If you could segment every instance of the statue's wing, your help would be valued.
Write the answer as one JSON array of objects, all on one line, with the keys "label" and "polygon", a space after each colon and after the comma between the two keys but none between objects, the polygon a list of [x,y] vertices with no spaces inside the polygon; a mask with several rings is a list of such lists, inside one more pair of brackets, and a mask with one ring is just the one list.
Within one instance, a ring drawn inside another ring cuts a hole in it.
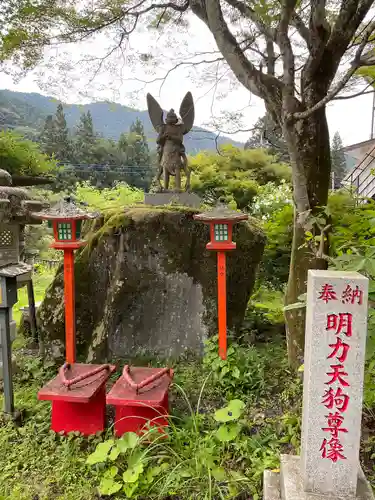
[{"label": "statue's wing", "polygon": [[147,96],[147,104],[149,116],[153,126],[158,133],[160,128],[164,123],[163,118],[163,111],[159,104],[156,100],[152,95],[148,93]]},{"label": "statue's wing", "polygon": [[183,135],[189,132],[193,126],[195,114],[194,110],[194,106],[193,97],[191,93],[192,92],[188,92],[182,101],[180,108],[180,115],[183,122]]}]

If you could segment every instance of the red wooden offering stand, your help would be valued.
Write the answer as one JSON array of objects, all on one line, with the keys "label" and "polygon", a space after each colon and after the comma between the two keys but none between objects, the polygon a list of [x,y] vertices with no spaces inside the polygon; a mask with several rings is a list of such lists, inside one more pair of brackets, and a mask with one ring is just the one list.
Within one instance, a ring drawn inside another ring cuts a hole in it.
[{"label": "red wooden offering stand", "polygon": [[226,251],[233,250],[236,248],[236,243],[232,241],[233,225],[238,222],[249,219],[247,215],[227,208],[223,205],[219,204],[214,210],[199,214],[194,215],[194,219],[206,223],[210,225],[210,235],[211,241],[205,246],[209,250],[217,251],[217,266],[218,288],[218,310],[219,354],[222,360],[227,358],[227,310],[226,299],[227,295],[226,288]]},{"label": "red wooden offering stand", "polygon": [[61,372],[52,380],[45,385],[38,393],[38,400],[52,400],[52,407],[51,428],[56,432],[62,432],[66,433],[70,432],[77,431],[84,435],[90,435],[105,430],[106,390],[106,382],[110,375],[115,371],[116,367],[112,365],[102,365],[80,364],[76,363],[67,369],[67,381],[74,383],[69,385],[64,382]]},{"label": "red wooden offering stand", "polygon": [[146,425],[156,426],[161,430],[168,425],[167,417],[169,413],[168,390],[173,378],[173,370],[166,368],[162,368],[134,367],[130,368],[126,365],[121,376],[117,381],[107,396],[107,404],[114,405],[116,409],[115,420],[115,435],[120,436],[127,432],[131,431],[140,434],[144,431]]},{"label": "red wooden offering stand", "polygon": [[66,361],[56,377],[45,385],[38,393],[38,399],[52,401],[52,407],[51,428],[56,432],[67,432],[77,431],[85,435],[94,434],[105,430],[106,386],[106,382],[115,369],[114,365],[100,365],[80,364],[76,363],[75,307],[74,251],[87,243],[81,240],[81,225],[83,220],[96,217],[87,213],[78,207],[68,198],[61,202],[55,207],[47,211],[34,214],[38,218],[49,221],[49,224],[53,227],[55,240],[51,246],[64,251],[64,286],[65,308],[66,356]]}]

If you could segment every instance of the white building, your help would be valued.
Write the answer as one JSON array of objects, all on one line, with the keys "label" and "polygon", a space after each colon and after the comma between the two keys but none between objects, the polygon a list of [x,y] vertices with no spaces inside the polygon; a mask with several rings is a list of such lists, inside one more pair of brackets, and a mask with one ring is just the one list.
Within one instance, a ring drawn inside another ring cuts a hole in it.
[{"label": "white building", "polygon": [[342,182],[343,185],[347,187],[352,187],[358,197],[375,198],[375,138],[342,148],[345,154],[348,172]]}]

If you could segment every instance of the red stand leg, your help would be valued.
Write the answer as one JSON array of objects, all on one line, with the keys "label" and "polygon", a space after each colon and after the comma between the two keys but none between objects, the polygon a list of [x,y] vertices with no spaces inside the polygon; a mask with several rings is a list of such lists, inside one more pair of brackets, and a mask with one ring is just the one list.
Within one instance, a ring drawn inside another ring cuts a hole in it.
[{"label": "red stand leg", "polygon": [[219,341],[219,354],[222,360],[226,359],[227,355],[227,326],[226,291],[226,257],[225,252],[219,250],[217,254],[218,278],[218,319]]},{"label": "red stand leg", "polygon": [[74,253],[73,249],[64,249],[64,276],[65,298],[65,320],[66,342],[66,361],[71,364],[75,363],[76,355],[75,344],[76,346],[75,335],[75,291],[74,268]]},{"label": "red stand leg", "polygon": [[72,402],[67,402],[59,400],[52,401],[52,406],[51,429],[57,433],[62,432],[67,433],[77,431],[86,436],[95,434],[95,433],[104,431],[105,427],[106,401],[106,386],[104,384],[97,393],[88,403]]},{"label": "red stand leg", "polygon": [[[132,431],[141,435],[144,431],[145,426],[149,425],[158,427],[161,433],[168,424],[169,407],[168,398],[168,392],[170,384],[172,380],[173,374],[169,373],[165,373],[162,377],[138,391],[134,390],[126,380],[126,377],[122,376],[118,379],[107,396],[107,404],[115,406],[115,432],[116,436],[122,436],[124,433]],[[160,371],[160,369],[146,367],[132,367],[130,375],[135,384],[140,384]]]},{"label": "red stand leg", "polygon": [[169,412],[168,394],[167,393],[160,406],[150,407],[134,406],[130,405],[122,406],[116,406],[115,423],[115,436],[120,437],[127,432],[133,432],[141,434],[143,429],[144,428],[149,425],[159,427],[162,432],[163,428],[168,426],[168,421],[167,416]]}]

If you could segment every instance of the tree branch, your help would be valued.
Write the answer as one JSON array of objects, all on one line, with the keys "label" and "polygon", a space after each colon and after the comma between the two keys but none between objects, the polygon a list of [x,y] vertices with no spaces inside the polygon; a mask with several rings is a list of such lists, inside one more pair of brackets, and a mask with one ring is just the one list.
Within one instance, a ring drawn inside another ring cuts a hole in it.
[{"label": "tree branch", "polygon": [[311,34],[312,44],[316,46],[325,45],[329,37],[331,32],[331,28],[326,18],[326,0],[311,0],[311,8],[309,25]]},{"label": "tree branch", "polygon": [[313,106],[305,111],[293,113],[289,118],[296,120],[300,120],[308,118],[312,114],[324,106],[336,96],[345,86],[357,70],[362,64],[362,60],[361,59],[363,51],[368,41],[369,37],[375,28],[375,21],[373,21],[368,27],[365,31],[363,39],[357,50],[354,58],[351,64],[350,68],[344,76],[336,85],[332,90],[328,92],[326,96]]},{"label": "tree branch", "polygon": [[338,96],[332,99],[333,100],[346,100],[358,97],[364,95],[371,94],[375,93],[375,89],[371,90],[366,90],[375,83],[375,80],[371,80],[373,81],[367,85],[363,90],[354,94],[348,95]]},{"label": "tree branch", "polygon": [[290,21],[292,17],[297,0],[284,0],[282,4],[281,19],[278,28],[278,45],[279,45],[283,61],[283,70],[284,94],[286,91],[289,96],[294,96],[295,68],[294,54],[292,48],[292,47],[288,33]]},{"label": "tree branch", "polygon": [[267,73],[270,75],[275,76],[275,69],[276,57],[274,48],[274,44],[272,40],[267,40],[266,47],[267,55],[265,59],[266,59],[267,65]]},{"label": "tree branch", "polygon": [[311,44],[311,42],[310,31],[303,21],[299,14],[297,12],[293,12],[293,14],[291,20],[291,24],[295,27],[302,38],[306,43],[309,48]]},{"label": "tree branch", "polygon": [[331,34],[327,44],[327,53],[330,54],[333,52],[337,53],[336,59],[340,60],[354,36],[356,31],[364,19],[369,10],[373,4],[373,0],[342,0],[340,10],[335,23],[331,31]]},{"label": "tree branch", "polygon": [[266,105],[270,112],[279,119],[281,108],[281,92],[283,85],[279,80],[270,75],[264,74],[255,67],[247,58],[232,33],[229,29],[222,12],[219,0],[191,0],[191,7],[193,11],[202,21],[206,23],[213,35],[219,50],[223,55],[228,65],[242,85],[255,95],[264,99]]},{"label": "tree branch", "polygon": [[226,0],[227,3],[238,10],[245,17],[251,20],[256,25],[259,30],[266,38],[271,40],[276,41],[276,30],[271,28],[271,27],[266,25],[263,21],[249,5],[244,3],[239,0]]}]

